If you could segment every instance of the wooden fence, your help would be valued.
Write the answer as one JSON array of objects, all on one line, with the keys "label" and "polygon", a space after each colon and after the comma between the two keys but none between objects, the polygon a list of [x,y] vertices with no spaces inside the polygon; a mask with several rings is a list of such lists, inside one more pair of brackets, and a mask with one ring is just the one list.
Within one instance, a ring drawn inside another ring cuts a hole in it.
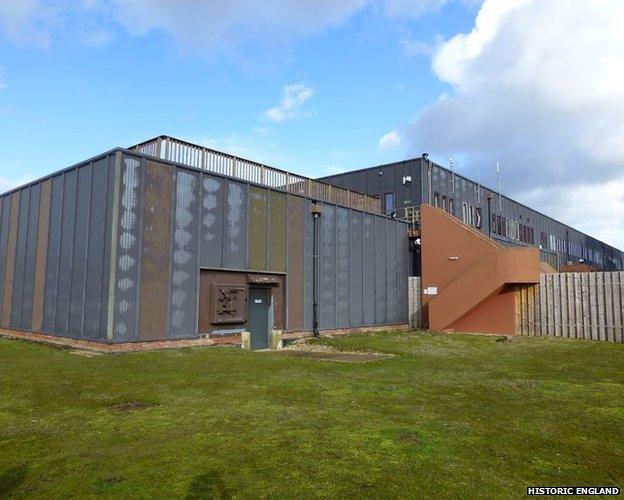
[{"label": "wooden fence", "polygon": [[408,277],[408,305],[409,323],[411,328],[416,329],[422,328],[421,290],[421,277]]},{"label": "wooden fence", "polygon": [[548,335],[552,336],[616,342],[624,342],[624,272],[597,272],[593,273],[575,273],[541,274],[540,284],[530,287],[523,287],[517,291],[516,309],[518,333],[529,335]]}]

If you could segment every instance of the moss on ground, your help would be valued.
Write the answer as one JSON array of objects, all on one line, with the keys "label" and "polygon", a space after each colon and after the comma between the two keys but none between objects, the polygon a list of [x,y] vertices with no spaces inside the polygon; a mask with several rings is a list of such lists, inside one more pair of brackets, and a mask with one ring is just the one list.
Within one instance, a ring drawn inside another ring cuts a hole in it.
[{"label": "moss on ground", "polygon": [[10,340],[0,340],[0,496],[86,497],[111,496],[171,498],[332,497],[378,498],[427,496],[496,497],[523,496],[527,485],[624,485],[624,345],[546,338],[516,338],[504,341],[489,337],[400,332],[319,340],[339,350],[393,353],[395,357],[366,363],[340,363],[275,352],[250,352],[229,348],[202,348],[83,357],[62,349]]}]

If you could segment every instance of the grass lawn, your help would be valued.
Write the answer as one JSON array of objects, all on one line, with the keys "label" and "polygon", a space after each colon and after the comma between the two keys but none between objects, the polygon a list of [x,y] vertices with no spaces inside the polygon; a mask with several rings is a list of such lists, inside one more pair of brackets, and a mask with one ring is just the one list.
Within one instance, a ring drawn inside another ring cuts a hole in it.
[{"label": "grass lawn", "polygon": [[249,352],[232,348],[201,348],[87,357],[61,349],[0,338],[0,496],[86,497],[107,496],[178,498],[225,497],[354,497],[367,498],[441,496],[523,497],[526,485],[624,485],[624,346],[597,342],[527,337],[499,342],[496,337],[426,334],[407,332],[325,339],[320,342],[342,349],[395,353],[396,357],[367,363],[323,361],[281,352]]}]

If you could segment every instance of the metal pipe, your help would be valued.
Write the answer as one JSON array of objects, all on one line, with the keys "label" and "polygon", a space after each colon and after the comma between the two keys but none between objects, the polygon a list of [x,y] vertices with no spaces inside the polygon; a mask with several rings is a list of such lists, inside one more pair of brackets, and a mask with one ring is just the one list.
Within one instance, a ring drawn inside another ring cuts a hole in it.
[{"label": "metal pipe", "polygon": [[313,295],[312,299],[313,313],[313,331],[314,337],[319,337],[318,318],[318,251],[319,245],[318,230],[318,220],[321,215],[321,208],[319,204],[313,202],[311,210],[313,219],[313,265],[312,269],[313,279]]}]

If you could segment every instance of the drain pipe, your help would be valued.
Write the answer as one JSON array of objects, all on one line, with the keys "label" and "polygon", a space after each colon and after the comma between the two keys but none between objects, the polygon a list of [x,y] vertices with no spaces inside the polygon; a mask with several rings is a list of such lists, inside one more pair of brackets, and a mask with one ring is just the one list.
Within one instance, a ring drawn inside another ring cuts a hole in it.
[{"label": "drain pipe", "polygon": [[318,221],[321,215],[321,205],[318,203],[312,203],[311,210],[313,221],[313,265],[312,269],[313,277],[313,331],[314,337],[319,337],[318,320],[318,246],[319,248],[318,239]]}]

